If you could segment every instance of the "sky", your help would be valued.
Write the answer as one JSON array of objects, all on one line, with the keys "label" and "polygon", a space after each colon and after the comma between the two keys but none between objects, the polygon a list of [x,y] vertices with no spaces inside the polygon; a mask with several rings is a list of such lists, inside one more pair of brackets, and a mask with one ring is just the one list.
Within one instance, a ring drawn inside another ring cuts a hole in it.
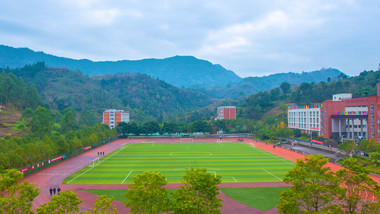
[{"label": "sky", "polygon": [[276,73],[312,71],[330,67],[338,69],[350,76],[356,76],[364,70],[378,70],[380,61],[380,0],[233,0],[229,1],[223,0],[155,0],[149,1],[123,0],[0,0],[0,44],[16,47],[24,47],[54,55],[77,59],[89,59],[95,61],[137,60],[147,58],[165,58],[177,55],[189,55],[221,65],[242,77],[255,76],[263,76]]}]

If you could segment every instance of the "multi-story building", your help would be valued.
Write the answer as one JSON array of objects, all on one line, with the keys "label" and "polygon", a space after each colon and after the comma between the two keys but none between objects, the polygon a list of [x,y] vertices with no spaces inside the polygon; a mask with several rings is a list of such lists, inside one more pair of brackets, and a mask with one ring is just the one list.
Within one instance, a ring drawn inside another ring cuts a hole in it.
[{"label": "multi-story building", "polygon": [[103,123],[109,125],[109,126],[111,129],[117,126],[118,123],[123,121],[124,122],[129,122],[129,112],[124,112],[123,110],[109,109],[110,110],[105,110],[103,113]]},{"label": "multi-story building", "polygon": [[222,106],[217,108],[217,117],[216,115],[215,120],[224,119],[236,119],[236,107],[234,106]]},{"label": "multi-story building", "polygon": [[293,128],[300,129],[302,133],[303,132],[310,133],[314,131],[317,132],[319,136],[321,131],[320,126],[320,110],[319,106],[290,106],[288,109],[288,126],[289,128]]},{"label": "multi-story building", "polygon": [[[351,139],[357,138],[370,139],[374,139],[380,143],[380,83],[377,83],[377,96],[358,98],[352,98],[352,94],[339,94],[333,95],[332,100],[326,100],[321,104],[313,107],[307,106],[297,107],[299,106],[288,106],[288,128],[297,128],[309,132],[312,130],[318,131],[319,134],[325,138],[336,136],[340,138]],[[312,117],[315,113],[316,117]],[[315,118],[316,123],[313,122]],[[314,128],[320,128],[317,130]]]}]

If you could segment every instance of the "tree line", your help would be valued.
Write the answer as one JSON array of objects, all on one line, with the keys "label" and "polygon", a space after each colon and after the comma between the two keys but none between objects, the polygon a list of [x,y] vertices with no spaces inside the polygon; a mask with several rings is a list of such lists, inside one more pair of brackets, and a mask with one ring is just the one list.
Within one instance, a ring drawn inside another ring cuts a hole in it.
[{"label": "tree line", "polygon": [[24,130],[28,135],[21,137],[12,138],[7,136],[0,140],[0,171],[13,168],[20,168],[27,165],[56,157],[56,156],[69,153],[81,148],[86,147],[115,136],[116,132],[110,129],[107,125],[101,124],[96,124],[92,126],[86,126],[85,124],[89,117],[86,117],[87,113],[85,111],[81,117],[83,122],[81,130],[78,126],[73,112],[69,109],[65,109],[63,115],[50,112],[47,108],[39,106],[35,111],[29,108],[25,109],[22,114],[22,120],[20,128]]},{"label": "tree line", "polygon": [[369,171],[359,164],[352,158],[347,159],[341,164],[345,167],[335,172],[334,172],[327,166],[328,158],[323,158],[321,154],[306,156],[304,160],[297,159],[296,166],[288,172],[283,181],[292,184],[289,190],[283,191],[280,196],[280,203],[277,207],[280,213],[358,213],[379,213],[380,209],[380,188],[377,182],[368,176]]},{"label": "tree line", "polygon": [[164,122],[160,124],[156,121],[151,121],[143,123],[139,123],[135,121],[125,122],[120,122],[116,127],[117,133],[124,136],[131,135],[169,134],[188,133],[194,133],[198,132],[205,133],[211,133],[215,130],[216,131],[221,131],[224,133],[231,133],[252,132],[254,125],[249,119],[239,118],[235,120],[203,120],[195,121],[191,123],[175,122]]},{"label": "tree line", "polygon": [[[129,185],[130,189],[126,192],[124,204],[131,209],[131,213],[221,213],[220,208],[222,206],[221,199],[217,197],[220,189],[217,185],[221,183],[221,176],[216,176],[206,172],[206,169],[198,169],[191,168],[185,170],[185,174],[183,178],[183,184],[172,193],[165,189],[167,182],[166,177],[159,172],[145,172],[134,177],[133,183]],[[67,190],[62,192],[58,195],[54,195],[50,201],[42,205],[35,210],[31,210],[33,200],[39,193],[40,190],[26,180],[20,184],[23,174],[17,170],[11,169],[0,175],[0,210],[4,213],[34,213],[38,214],[57,213],[80,213],[79,209],[79,205],[82,201],[74,192]],[[95,200],[94,209],[85,212],[86,214],[93,213],[115,214],[119,212],[112,203],[114,199],[102,195]]]},{"label": "tree line", "polygon": [[43,103],[41,98],[37,90],[33,84],[29,82],[26,84],[22,78],[18,77],[11,73],[7,73],[4,71],[0,73],[0,104],[6,106],[11,104],[18,108],[27,108],[25,107],[35,108]]}]

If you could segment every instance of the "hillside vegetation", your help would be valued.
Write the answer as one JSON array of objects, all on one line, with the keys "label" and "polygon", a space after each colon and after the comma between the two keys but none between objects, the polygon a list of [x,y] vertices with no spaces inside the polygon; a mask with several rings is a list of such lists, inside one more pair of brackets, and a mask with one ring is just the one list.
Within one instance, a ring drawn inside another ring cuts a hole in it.
[{"label": "hillside vegetation", "polygon": [[286,82],[290,83],[292,85],[298,85],[305,82],[308,83],[317,83],[322,81],[326,81],[327,79],[336,80],[339,75],[344,75],[341,71],[331,68],[324,68],[314,71],[309,72],[295,73],[290,72],[288,73],[281,73],[260,77],[251,77],[243,78],[240,82],[231,83],[225,86],[219,87],[193,87],[194,90],[200,91],[212,97],[222,99],[243,97],[255,93],[272,89],[279,87],[281,83]]},{"label": "hillside vegetation", "polygon": [[286,110],[287,104],[297,104],[302,105],[317,104],[321,103],[325,100],[331,99],[333,94],[344,93],[352,93],[354,98],[369,96],[376,96],[376,83],[380,82],[380,70],[376,71],[364,71],[359,74],[359,76],[349,78],[348,76],[343,75],[339,75],[337,81],[314,83],[303,83],[298,87],[291,90],[290,84],[285,82],[279,87],[267,92],[261,92],[250,95],[242,105],[241,112],[241,116],[244,117],[256,120],[263,120],[269,111],[282,109],[283,114],[279,113],[275,113],[272,115],[283,115],[280,117],[285,117],[282,120],[286,119]]},{"label": "hillside vegetation", "polygon": [[199,92],[192,92],[188,90],[177,88],[162,81],[154,79],[148,76],[140,74],[128,74],[97,76],[93,78],[86,76],[81,73],[62,68],[54,68],[48,67],[43,62],[25,66],[19,69],[5,69],[5,73],[21,77],[24,81],[33,83],[45,102],[49,104],[51,108],[56,109],[60,111],[66,108],[70,107],[79,112],[85,109],[91,109],[99,115],[107,108],[122,109],[132,111],[131,117],[140,120],[146,120],[153,119],[149,115],[156,117],[160,114],[164,114],[179,110],[185,110],[208,105],[212,103],[213,99]]},{"label": "hillside vegetation", "polygon": [[65,67],[74,71],[78,70],[84,74],[91,75],[100,75],[122,73],[137,73],[146,74],[155,78],[158,78],[178,87],[186,87],[196,85],[211,86],[209,85],[218,86],[225,85],[231,82],[239,81],[241,78],[233,72],[224,68],[220,65],[213,64],[208,61],[198,59],[192,56],[178,56],[162,59],[125,60],[117,61],[106,61],[96,62],[86,59],[78,60],[50,55],[42,52],[35,52],[27,48],[13,48],[8,46],[0,45],[0,66],[15,68],[43,61],[47,66],[54,67]]}]

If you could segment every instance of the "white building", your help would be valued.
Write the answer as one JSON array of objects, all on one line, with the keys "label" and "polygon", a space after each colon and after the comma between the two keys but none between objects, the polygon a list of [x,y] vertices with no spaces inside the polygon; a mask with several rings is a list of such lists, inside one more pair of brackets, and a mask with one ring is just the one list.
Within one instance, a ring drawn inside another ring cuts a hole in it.
[{"label": "white building", "polygon": [[115,127],[116,127],[119,122],[124,122],[128,123],[129,121],[129,112],[124,112],[123,110],[109,109],[110,110],[105,110],[103,113],[103,123],[109,125],[109,126],[111,129]]},{"label": "white building", "polygon": [[321,129],[320,124],[320,108],[316,106],[315,107],[311,106],[289,106],[288,109],[288,127],[291,128],[300,129],[302,133],[303,132],[310,133],[313,131],[317,132],[319,136],[320,134]]}]

